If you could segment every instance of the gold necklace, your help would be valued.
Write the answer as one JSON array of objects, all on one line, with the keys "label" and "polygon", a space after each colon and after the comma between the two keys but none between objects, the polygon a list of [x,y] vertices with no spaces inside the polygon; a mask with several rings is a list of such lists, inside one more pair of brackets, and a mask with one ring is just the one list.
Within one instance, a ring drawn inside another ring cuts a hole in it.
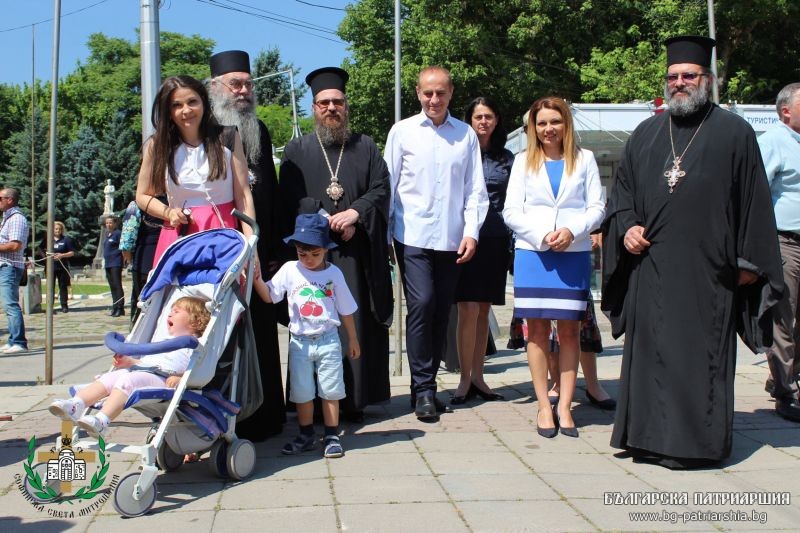
[{"label": "gold necklace", "polygon": [[669,117],[669,131],[673,160],[673,165],[671,169],[664,172],[669,189],[669,193],[672,194],[680,179],[686,175],[685,171],[681,170],[680,165],[685,155],[700,129],[709,115],[713,106],[710,106],[706,114],[684,150],[679,157],[676,154],[673,137],[672,128],[672,116]]},{"label": "gold necklace", "polygon": [[331,176],[331,184],[326,188],[326,192],[330,198],[334,201],[334,207],[338,207],[338,201],[344,196],[344,190],[338,179],[338,174],[344,151],[345,144],[343,141],[342,145],[337,163],[335,173],[333,170],[325,149],[321,140],[317,134],[317,138],[322,151],[323,155]]}]

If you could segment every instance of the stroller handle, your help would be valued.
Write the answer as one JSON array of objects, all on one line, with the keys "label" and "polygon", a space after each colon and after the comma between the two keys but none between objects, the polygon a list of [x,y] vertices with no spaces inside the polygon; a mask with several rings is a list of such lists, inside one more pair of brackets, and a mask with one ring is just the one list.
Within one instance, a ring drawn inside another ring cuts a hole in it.
[{"label": "stroller handle", "polygon": [[241,211],[237,209],[233,209],[231,214],[242,222],[250,226],[253,230],[253,234],[259,238],[260,230],[258,223],[253,219]]}]

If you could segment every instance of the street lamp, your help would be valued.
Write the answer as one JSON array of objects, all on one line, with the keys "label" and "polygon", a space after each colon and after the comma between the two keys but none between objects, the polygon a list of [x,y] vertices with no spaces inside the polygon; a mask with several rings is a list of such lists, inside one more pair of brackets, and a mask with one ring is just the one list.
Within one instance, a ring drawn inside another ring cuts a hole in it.
[{"label": "street lamp", "polygon": [[271,78],[280,75],[285,74],[289,75],[291,90],[291,99],[293,118],[292,135],[291,139],[297,138],[301,136],[297,116],[297,109],[295,95],[295,88],[292,68],[261,76],[252,79],[254,82],[259,80]]}]

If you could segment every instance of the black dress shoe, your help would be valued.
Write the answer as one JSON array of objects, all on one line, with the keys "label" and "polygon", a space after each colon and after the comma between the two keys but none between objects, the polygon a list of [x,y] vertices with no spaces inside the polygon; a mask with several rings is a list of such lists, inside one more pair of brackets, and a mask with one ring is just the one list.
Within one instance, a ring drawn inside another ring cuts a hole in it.
[{"label": "black dress shoe", "polygon": [[108,314],[108,316],[113,317],[117,316],[116,313],[116,309],[112,309]]},{"label": "black dress shoe", "polygon": [[496,401],[505,400],[504,396],[493,392],[485,392],[483,391],[475,385],[471,383],[470,388],[470,392],[479,397],[485,401]]},{"label": "black dress shoe", "polygon": [[[545,438],[553,438],[557,435],[558,431],[558,420],[556,416],[555,407],[552,408],[553,413],[554,427],[550,428],[542,428],[538,426],[538,420],[537,421],[537,433],[541,436]],[[538,414],[536,418],[538,419]]]},{"label": "black dress shoe", "polygon": [[586,392],[586,396],[590,403],[602,410],[615,410],[617,403],[613,398],[609,398],[602,400],[598,400],[589,393],[588,389]]},{"label": "black dress shoe", "polygon": [[785,419],[795,422],[800,422],[800,400],[792,397],[787,397],[783,398],[777,398],[775,401],[775,409],[777,414]]},{"label": "black dress shoe", "polygon": [[415,415],[422,420],[427,420],[437,418],[437,409],[432,396],[422,396],[416,399]]},{"label": "black dress shoe", "polygon": [[554,408],[554,418],[556,422],[556,426],[559,430],[561,434],[569,437],[578,438],[579,434],[576,426],[568,427],[564,427],[560,422],[560,418],[558,415],[556,408]]},{"label": "black dress shoe", "polygon": [[460,405],[465,404],[467,400],[465,396],[453,396],[450,400],[450,404],[453,405]]}]

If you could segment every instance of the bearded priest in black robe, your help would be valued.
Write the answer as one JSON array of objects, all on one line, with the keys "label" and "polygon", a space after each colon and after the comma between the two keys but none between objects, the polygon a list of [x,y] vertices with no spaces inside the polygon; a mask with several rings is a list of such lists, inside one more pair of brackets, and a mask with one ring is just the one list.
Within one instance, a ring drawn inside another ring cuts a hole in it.
[{"label": "bearded priest in black robe", "polygon": [[[284,218],[283,235],[292,234],[295,217],[300,212],[318,212],[321,208],[328,214],[333,239],[339,247],[329,251],[328,259],[342,270],[348,286],[359,306],[354,319],[362,355],[358,360],[344,359],[346,398],[340,401],[343,418],[360,422],[366,405],[390,400],[388,329],[392,321],[393,301],[387,235],[389,200],[389,173],[380,151],[370,137],[350,131],[348,125],[348,108],[345,88],[348,76],[344,70],[334,67],[325,67],[310,73],[305,80],[312,90],[315,131],[287,144],[281,165],[279,187]],[[347,352],[346,335],[342,335],[343,353]]]},{"label": "bearded priest in black robe", "polygon": [[709,89],[715,81],[709,68],[714,40],[689,36],[668,39],[665,95],[670,109],[641,123],[628,141],[616,177],[603,226],[604,240],[603,309],[610,317],[615,338],[625,334],[619,401],[610,445],[623,449],[636,460],[651,462],[670,468],[689,468],[709,465],[728,457],[731,452],[737,333],[754,353],[771,344],[771,313],[783,290],[776,227],[764,168],[753,129],[742,118],[709,102]]},{"label": "bearded priest in black robe", "polygon": [[[211,76],[209,83],[209,95],[214,115],[220,125],[237,126],[247,158],[249,177],[260,233],[257,248],[262,277],[268,281],[280,266],[283,255],[278,204],[277,177],[273,160],[271,136],[265,124],[257,118],[255,111],[257,103],[250,71],[249,55],[245,51],[231,50],[215,54],[210,58]],[[283,395],[277,325],[280,316],[284,316],[283,324],[289,323],[285,305],[266,303],[254,296],[249,303],[259,362],[260,378],[265,401],[249,418],[237,421],[237,436],[255,441],[262,441],[268,437],[281,433],[286,411]]]}]

